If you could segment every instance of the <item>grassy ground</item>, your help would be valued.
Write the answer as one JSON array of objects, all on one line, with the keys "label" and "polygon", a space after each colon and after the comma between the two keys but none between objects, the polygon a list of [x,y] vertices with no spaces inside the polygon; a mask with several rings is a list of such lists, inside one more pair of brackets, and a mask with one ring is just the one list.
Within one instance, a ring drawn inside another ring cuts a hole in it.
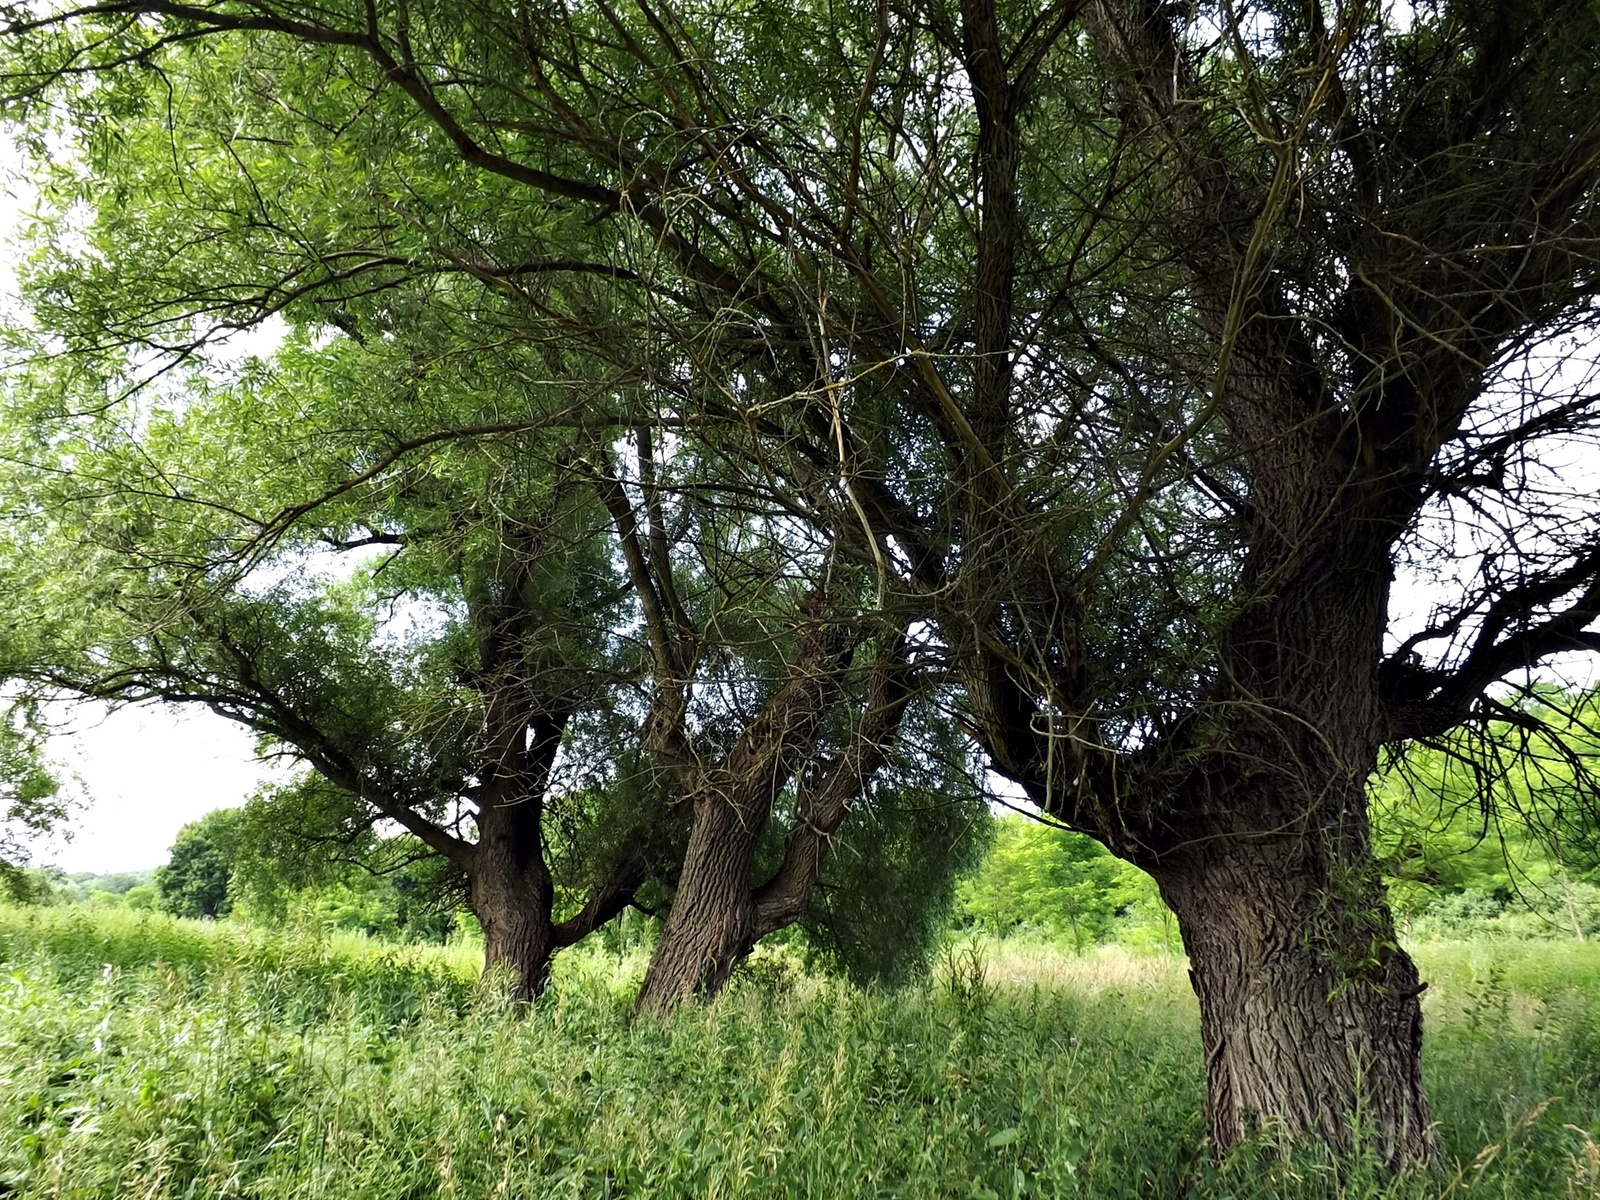
[{"label": "grassy ground", "polygon": [[708,1197],[1151,1197],[1600,1197],[1600,948],[1573,944],[1425,946],[1418,952],[1429,978],[1427,1072],[1450,1168],[1381,1186],[1361,1156],[1334,1165],[1311,1152],[1285,1163],[1256,1149],[1214,1166],[1199,1149],[1202,1078],[1193,1004],[1179,960],[1108,951],[1077,959],[1049,949],[1004,944],[957,952],[928,987],[878,994],[800,975],[786,959],[762,958],[723,1001],[667,1024],[627,1022],[627,1000],[641,963],[569,954],[549,999],[525,1016],[510,1012],[495,988],[478,984],[472,949],[407,949],[302,931],[279,934],[114,912],[0,909],[0,1196],[53,1197]]}]

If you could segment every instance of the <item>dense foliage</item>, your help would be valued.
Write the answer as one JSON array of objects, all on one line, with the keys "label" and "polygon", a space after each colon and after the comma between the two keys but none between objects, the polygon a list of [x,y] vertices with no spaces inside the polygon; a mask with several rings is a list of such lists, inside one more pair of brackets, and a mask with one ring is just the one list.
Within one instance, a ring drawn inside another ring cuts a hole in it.
[{"label": "dense foliage", "polygon": [[25,870],[29,840],[57,825],[66,815],[67,807],[59,778],[44,754],[44,737],[35,708],[25,704],[0,705],[0,897],[25,900],[38,889],[34,877]]},{"label": "dense foliage", "polygon": [[1600,933],[1600,824],[1588,799],[1589,780],[1600,771],[1600,692],[1569,694],[1547,687],[1532,691],[1521,703],[1504,705],[1499,720],[1467,733],[1409,747],[1372,781],[1372,801],[1378,848],[1395,910],[1420,933],[1444,933],[1469,927],[1485,930],[1498,923],[1508,935],[1589,937]]},{"label": "dense foliage", "polygon": [[1108,939],[1117,928],[1117,917],[1127,918],[1136,906],[1155,903],[1153,882],[1145,874],[1107,853],[1102,846],[1081,835],[1017,815],[996,820],[994,843],[980,869],[963,880],[958,891],[959,914],[966,921],[997,936],[1031,929],[1063,939],[1080,953],[1089,944]]},{"label": "dense foliage", "polygon": [[162,910],[176,916],[194,918],[214,918],[228,914],[232,906],[230,887],[233,863],[238,856],[237,843],[240,815],[236,810],[220,809],[179,830],[169,861],[157,869],[153,877]]}]

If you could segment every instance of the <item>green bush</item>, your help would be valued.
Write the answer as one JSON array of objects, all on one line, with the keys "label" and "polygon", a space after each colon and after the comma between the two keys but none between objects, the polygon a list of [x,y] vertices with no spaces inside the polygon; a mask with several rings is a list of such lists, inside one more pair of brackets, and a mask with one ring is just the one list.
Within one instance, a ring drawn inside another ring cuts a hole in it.
[{"label": "green bush", "polygon": [[1513,894],[1470,888],[1440,894],[1405,920],[1411,936],[1422,939],[1447,939],[1451,940],[1497,938],[1525,941],[1572,940],[1600,936],[1600,886],[1572,880],[1535,890],[1531,886]]},{"label": "green bush", "polygon": [[993,846],[976,870],[962,880],[957,889],[956,918],[961,924],[999,934],[1031,930],[1062,938],[1080,953],[1089,945],[1112,938],[1120,920],[1138,912],[1141,925],[1149,921],[1160,904],[1152,881],[1136,868],[1115,858],[1092,839],[1015,814],[995,821]]},{"label": "green bush", "polygon": [[232,906],[229,886],[236,843],[241,824],[241,813],[235,809],[219,809],[185,826],[179,832],[168,862],[156,870],[154,880],[162,910],[177,916],[214,918],[228,914]]}]

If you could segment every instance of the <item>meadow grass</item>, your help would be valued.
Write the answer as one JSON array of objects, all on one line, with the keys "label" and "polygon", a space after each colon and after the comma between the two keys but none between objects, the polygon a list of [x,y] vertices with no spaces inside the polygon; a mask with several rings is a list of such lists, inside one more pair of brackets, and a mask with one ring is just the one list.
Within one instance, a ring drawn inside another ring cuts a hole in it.
[{"label": "meadow grass", "polygon": [[1383,1183],[1370,1158],[1250,1148],[1216,1165],[1201,1147],[1202,1064],[1183,960],[1108,949],[1079,957],[1025,943],[958,946],[924,987],[868,991],[802,973],[785,957],[762,954],[722,1000],[667,1022],[627,1020],[642,961],[580,951],[563,957],[551,995],[527,1012],[508,1005],[503,988],[477,980],[472,948],[402,947],[304,928],[280,932],[96,910],[0,910],[0,1195],[22,1197],[748,1197],[1531,1197],[1600,1198],[1600,948],[1577,945],[1422,946],[1419,957],[1430,979],[1426,1068],[1449,1168]]}]

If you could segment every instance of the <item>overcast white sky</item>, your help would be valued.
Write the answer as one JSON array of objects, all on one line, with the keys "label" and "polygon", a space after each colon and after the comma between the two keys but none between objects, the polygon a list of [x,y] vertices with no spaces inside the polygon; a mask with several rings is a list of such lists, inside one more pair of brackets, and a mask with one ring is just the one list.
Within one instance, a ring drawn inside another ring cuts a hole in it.
[{"label": "overcast white sky", "polygon": [[217,808],[240,805],[263,781],[277,776],[278,770],[255,760],[251,735],[237,725],[202,709],[177,712],[156,705],[108,713],[101,706],[85,704],[57,710],[57,715],[70,718],[69,730],[51,739],[50,754],[82,784],[71,789],[87,802],[69,821],[70,841],[57,838],[36,848],[35,860],[71,872],[109,873],[153,868],[164,862],[181,826]]}]

